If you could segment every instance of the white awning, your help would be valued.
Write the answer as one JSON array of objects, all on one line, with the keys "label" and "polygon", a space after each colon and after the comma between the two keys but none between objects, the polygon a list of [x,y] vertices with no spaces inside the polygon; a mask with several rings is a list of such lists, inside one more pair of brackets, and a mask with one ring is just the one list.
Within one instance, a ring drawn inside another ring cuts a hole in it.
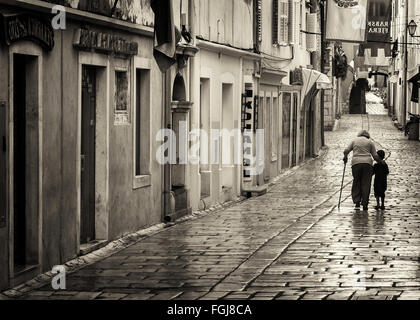
[{"label": "white awning", "polygon": [[316,89],[330,89],[332,88],[332,84],[328,76],[316,70],[310,69],[302,68],[303,77],[303,81],[302,92],[303,96],[306,96],[314,85],[316,84]]}]

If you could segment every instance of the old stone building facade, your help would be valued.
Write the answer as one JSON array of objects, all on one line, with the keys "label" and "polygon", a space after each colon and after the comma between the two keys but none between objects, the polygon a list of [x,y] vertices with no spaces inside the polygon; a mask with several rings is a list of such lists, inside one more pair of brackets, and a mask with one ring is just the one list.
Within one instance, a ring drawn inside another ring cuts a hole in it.
[{"label": "old stone building facade", "polygon": [[[319,10],[303,0],[245,0],[241,1],[171,0],[173,23],[182,36],[176,46],[176,63],[162,73],[154,57],[154,35],[155,19],[150,0],[43,1],[37,0],[3,0],[0,5],[1,27],[0,56],[0,131],[3,145],[0,154],[0,289],[10,287],[131,232],[244,196],[258,195],[265,192],[267,184],[284,172],[317,154],[322,145],[321,92],[332,88],[333,78],[320,72],[320,23]],[[160,151],[169,138],[176,162],[160,163]],[[53,10],[57,3],[65,7],[65,28],[53,28],[51,22],[61,10]],[[229,137],[211,137],[211,130],[227,130]],[[162,136],[161,129],[169,129],[174,135]],[[329,100],[335,101],[337,92],[332,89]],[[188,150],[184,160],[181,151]],[[233,133],[239,129],[239,139]]]},{"label": "old stone building facade", "polygon": [[[118,17],[110,18],[110,6],[93,6],[102,2],[54,1],[66,5],[66,29],[54,30],[51,25],[53,1],[2,1],[0,5],[0,12],[5,28],[1,30],[0,58],[1,82],[0,94],[3,147],[1,155],[1,208],[3,220],[0,229],[0,287],[12,286],[37,274],[128,233],[162,221],[162,169],[152,156],[159,146],[154,137],[162,125],[162,96],[153,94],[163,90],[162,76],[153,58],[153,17],[148,2],[122,1],[116,9]],[[20,25],[24,29],[15,29],[14,25]]]}]

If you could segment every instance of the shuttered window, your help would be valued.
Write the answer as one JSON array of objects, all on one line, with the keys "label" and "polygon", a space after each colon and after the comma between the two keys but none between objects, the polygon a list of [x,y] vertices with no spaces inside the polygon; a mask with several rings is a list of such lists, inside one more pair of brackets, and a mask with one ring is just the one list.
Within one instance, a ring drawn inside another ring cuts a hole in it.
[{"label": "shuttered window", "polygon": [[257,27],[256,25],[257,39],[258,42],[262,42],[262,0],[257,0],[257,4],[256,19]]},{"label": "shuttered window", "polygon": [[288,39],[290,44],[298,44],[300,36],[300,29],[299,29],[301,22],[301,13],[300,15],[301,7],[300,0],[288,0]]},{"label": "shuttered window", "polygon": [[289,43],[292,44],[294,44],[296,40],[295,37],[295,27],[296,23],[295,6],[295,1],[293,0],[288,0],[289,2],[289,19],[288,24],[289,22],[288,35]]},{"label": "shuttered window", "polygon": [[304,4],[302,3],[300,4],[299,5],[299,12],[298,14],[299,18],[299,22],[298,26],[297,35],[299,39],[299,45],[302,46],[304,45],[303,40],[303,33],[300,31],[303,30],[304,8]]},{"label": "shuttered window", "polygon": [[279,32],[278,43],[282,45],[288,44],[289,36],[289,1],[291,0],[280,0],[279,5],[278,16],[279,14],[279,29],[278,27]]},{"label": "shuttered window", "polygon": [[279,38],[279,0],[273,0],[273,7],[272,30],[272,43],[274,44],[278,44]]},{"label": "shuttered window", "polygon": [[309,13],[307,14],[306,25],[306,30],[311,33],[306,34],[306,49],[310,52],[315,52],[317,49],[317,35],[312,33],[316,33],[318,32],[317,23],[317,13]]}]

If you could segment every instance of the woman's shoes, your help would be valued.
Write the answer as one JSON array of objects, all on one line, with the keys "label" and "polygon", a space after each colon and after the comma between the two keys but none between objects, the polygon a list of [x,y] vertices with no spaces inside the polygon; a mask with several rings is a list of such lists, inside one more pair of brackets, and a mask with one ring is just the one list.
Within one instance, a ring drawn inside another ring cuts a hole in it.
[{"label": "woman's shoes", "polygon": [[368,211],[368,206],[363,206],[363,211]]},{"label": "woman's shoes", "polygon": [[355,209],[358,210],[360,209],[361,204],[360,203],[356,203],[355,205]]}]

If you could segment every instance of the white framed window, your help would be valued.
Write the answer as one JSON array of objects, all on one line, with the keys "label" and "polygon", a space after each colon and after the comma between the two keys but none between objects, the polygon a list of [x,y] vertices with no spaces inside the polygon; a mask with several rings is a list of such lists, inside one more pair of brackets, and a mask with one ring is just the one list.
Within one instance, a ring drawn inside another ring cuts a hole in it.
[{"label": "white framed window", "polygon": [[127,63],[118,59],[114,62],[116,63],[114,71],[114,126],[125,126],[130,125],[131,120],[129,115],[131,110],[131,89],[130,72],[129,67]]}]

